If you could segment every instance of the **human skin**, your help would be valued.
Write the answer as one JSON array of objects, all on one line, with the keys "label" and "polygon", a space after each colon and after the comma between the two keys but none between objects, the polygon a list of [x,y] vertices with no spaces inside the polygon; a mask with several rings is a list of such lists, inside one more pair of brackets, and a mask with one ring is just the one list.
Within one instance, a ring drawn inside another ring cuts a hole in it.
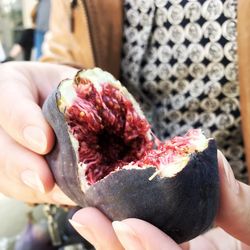
[{"label": "human skin", "polygon": [[[50,151],[54,143],[54,133],[44,118],[41,109],[42,103],[51,91],[62,79],[73,77],[77,70],[67,66],[34,62],[10,62],[0,66],[0,181],[0,192],[10,197],[30,203],[51,203],[67,205],[75,205],[55,184],[51,173],[43,155]],[[143,249],[202,249],[224,249],[236,249],[236,238],[250,245],[250,187],[235,180],[233,173],[228,163],[222,154],[218,151],[221,200],[216,222],[219,227],[183,245],[179,246],[165,234],[147,222],[132,218],[119,222],[110,222],[101,212],[94,208],[85,208],[78,211],[73,217],[71,222],[78,232],[98,249],[107,249],[111,250],[128,249],[138,250]],[[245,244],[243,249],[250,249]],[[223,241],[227,245],[222,245]]]},{"label": "human skin", "polygon": [[64,78],[74,76],[77,70],[73,68],[61,65],[32,62],[11,62],[0,65],[0,167],[0,192],[10,197],[30,203],[41,203],[45,202],[52,203],[70,205],[74,204],[69,198],[65,196],[55,184],[51,173],[43,155],[50,151],[54,143],[54,134],[44,118],[40,107],[47,96],[56,85]]}]

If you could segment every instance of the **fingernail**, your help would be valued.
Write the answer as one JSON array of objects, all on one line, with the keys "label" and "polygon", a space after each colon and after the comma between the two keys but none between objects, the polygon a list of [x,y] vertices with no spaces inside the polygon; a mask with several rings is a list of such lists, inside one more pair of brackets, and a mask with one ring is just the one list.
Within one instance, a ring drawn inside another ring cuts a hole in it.
[{"label": "fingernail", "polygon": [[239,192],[239,183],[235,178],[234,174],[231,167],[229,163],[224,156],[225,155],[222,155],[223,165],[226,175],[229,186],[231,187],[235,194],[238,194]]},{"label": "fingernail", "polygon": [[26,170],[21,173],[21,178],[22,182],[28,186],[29,187],[33,189],[42,193],[45,193],[45,189],[43,184],[41,180],[38,175],[38,174],[31,170]]},{"label": "fingernail", "polygon": [[69,219],[70,224],[74,227],[77,232],[84,238],[97,248],[97,243],[96,239],[94,235],[88,227],[77,222],[71,219]]},{"label": "fingernail", "polygon": [[28,127],[24,128],[23,133],[24,138],[29,145],[36,151],[43,153],[46,149],[47,144],[47,140],[43,130],[35,126],[26,126]]},{"label": "fingernail", "polygon": [[114,221],[112,224],[114,230],[119,240],[123,246],[126,250],[132,250],[136,249],[139,250],[143,250],[144,248],[141,242],[136,235],[132,228],[123,222],[118,221]]}]

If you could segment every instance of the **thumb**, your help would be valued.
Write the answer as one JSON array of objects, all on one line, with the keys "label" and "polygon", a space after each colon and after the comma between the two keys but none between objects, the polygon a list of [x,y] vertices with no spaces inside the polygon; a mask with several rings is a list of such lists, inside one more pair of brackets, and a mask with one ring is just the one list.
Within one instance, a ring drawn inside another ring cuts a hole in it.
[{"label": "thumb", "polygon": [[247,185],[236,180],[234,176],[233,172],[228,162],[221,152],[218,152],[219,173],[220,177],[220,204],[219,209],[216,220],[218,225],[230,234],[249,245],[250,243],[250,237],[249,239],[250,231],[250,187]]},{"label": "thumb", "polygon": [[164,250],[168,249],[175,250],[188,249],[186,248],[182,248],[175,243],[171,238],[159,229],[147,222],[139,219],[134,218],[130,218],[122,221],[116,221],[112,223],[115,232],[118,238],[125,249],[146,250],[155,249],[160,250]]}]

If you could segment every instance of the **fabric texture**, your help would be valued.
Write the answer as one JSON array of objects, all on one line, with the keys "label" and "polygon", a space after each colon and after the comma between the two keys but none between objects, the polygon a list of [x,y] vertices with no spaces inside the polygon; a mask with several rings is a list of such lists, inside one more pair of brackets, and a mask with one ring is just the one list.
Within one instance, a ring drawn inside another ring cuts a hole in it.
[{"label": "fabric texture", "polygon": [[151,122],[156,135],[163,139],[184,134],[189,128],[202,128],[206,136],[215,138],[219,148],[225,154],[231,165],[237,178],[246,182],[246,167],[240,117],[237,47],[237,0],[208,0],[204,1],[172,0],[124,0],[124,25],[122,69],[122,80],[132,91],[136,91],[143,108]]},{"label": "fabric texture", "polygon": [[[132,93],[137,96],[152,124],[155,132],[160,138],[168,138],[175,135],[184,133],[188,129],[194,127],[201,127],[207,135],[215,137],[219,147],[230,161],[237,178],[246,182],[246,167],[243,150],[239,101],[237,44],[236,40],[237,16],[237,0],[231,0],[141,0],[124,0],[124,11],[122,75],[122,83],[128,86]],[[94,55],[90,42],[88,34],[94,30],[89,31],[84,14],[84,7],[81,0],[73,12],[70,9],[70,1],[54,0],[52,6],[51,29],[47,36],[44,54],[42,61],[76,65],[86,68],[91,68],[95,66]],[[238,3],[244,13],[243,8],[249,9],[247,0]],[[74,20],[75,28],[72,33],[70,22],[73,13]],[[107,49],[101,39],[99,49]],[[238,25],[243,29],[246,19]],[[246,130],[245,141],[249,139],[249,134]],[[242,107],[247,108],[246,97]],[[245,47],[245,39],[241,47]],[[95,9],[89,15],[95,14]],[[249,112],[245,112],[245,119]],[[113,50],[108,49],[112,55]],[[61,23],[65,25],[57,25]],[[110,39],[106,37],[102,39]]]}]

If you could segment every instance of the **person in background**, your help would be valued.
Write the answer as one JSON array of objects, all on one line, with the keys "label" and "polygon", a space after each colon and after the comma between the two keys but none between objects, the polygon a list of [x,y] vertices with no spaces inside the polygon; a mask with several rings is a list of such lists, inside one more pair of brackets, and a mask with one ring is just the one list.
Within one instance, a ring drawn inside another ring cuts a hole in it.
[{"label": "person in background", "polygon": [[32,28],[28,28],[23,30],[22,30],[20,38],[13,46],[10,51],[8,57],[4,60],[2,62],[12,61],[16,59],[22,52],[23,54],[23,60],[27,61],[31,60],[32,51],[34,44],[34,29]]},{"label": "person in background", "polygon": [[39,0],[39,1],[37,5],[36,17],[35,26],[35,59],[38,60],[42,55],[42,44],[43,46],[44,37],[49,28],[50,12],[50,4],[51,6],[50,0]]},{"label": "person in background", "polygon": [[36,19],[37,13],[36,14],[37,9],[37,5],[35,5],[32,9],[30,14],[31,26],[32,27],[27,27],[22,30],[19,38],[14,44],[10,50],[10,51],[6,59],[1,61],[3,62],[2,63],[10,61],[16,60],[21,53],[22,53],[22,60],[28,61],[32,60],[32,50],[34,47],[34,32]]}]

